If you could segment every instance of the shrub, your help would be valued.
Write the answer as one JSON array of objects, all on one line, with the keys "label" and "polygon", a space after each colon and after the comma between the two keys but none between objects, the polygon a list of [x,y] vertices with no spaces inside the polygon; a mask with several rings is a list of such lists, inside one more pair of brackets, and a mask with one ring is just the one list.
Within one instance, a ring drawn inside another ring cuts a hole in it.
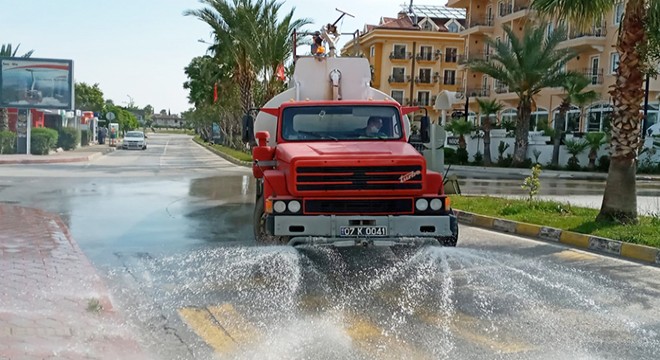
[{"label": "shrub", "polygon": [[11,154],[15,153],[16,135],[14,132],[8,131],[0,131],[0,154]]},{"label": "shrub", "polygon": [[89,145],[90,140],[91,142],[90,134],[89,130],[81,130],[81,146],[85,146]]},{"label": "shrub", "polygon": [[456,159],[458,164],[463,165],[467,164],[468,162],[469,155],[467,150],[459,148],[456,152]]},{"label": "shrub", "polygon": [[57,131],[53,129],[45,128],[31,128],[31,153],[35,155],[47,155],[50,149],[54,149],[57,144],[59,135]]},{"label": "shrub", "polygon": [[444,150],[445,164],[456,164],[456,150],[455,150],[452,148],[450,148],[444,147]]},{"label": "shrub", "polygon": [[500,157],[497,162],[497,166],[502,167],[509,167],[512,165],[513,161],[513,157],[509,154],[505,157]]},{"label": "shrub", "polygon": [[532,168],[532,172],[530,176],[525,179],[522,185],[522,189],[527,191],[528,197],[529,202],[533,201],[535,196],[539,193],[541,185],[540,181],[541,167],[538,163]]},{"label": "shrub", "polygon": [[597,170],[604,172],[609,172],[610,158],[608,155],[602,155],[598,160]]},{"label": "shrub", "polygon": [[481,166],[483,165],[483,154],[479,151],[475,153],[474,158],[474,165]]},{"label": "shrub", "polygon": [[66,150],[72,150],[76,148],[80,142],[81,138],[81,135],[78,129],[65,127],[65,128],[60,129],[59,135],[59,141],[57,142],[58,146]]}]

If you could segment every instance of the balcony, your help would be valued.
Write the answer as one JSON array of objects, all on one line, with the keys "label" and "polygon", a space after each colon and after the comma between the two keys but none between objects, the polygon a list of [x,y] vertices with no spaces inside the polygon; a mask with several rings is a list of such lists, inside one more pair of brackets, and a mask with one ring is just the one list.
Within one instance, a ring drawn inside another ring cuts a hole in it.
[{"label": "balcony", "polygon": [[489,97],[490,95],[490,87],[473,87],[475,88],[468,87],[467,91],[465,91],[465,88],[461,88],[458,92],[464,93],[468,95],[470,97]]},{"label": "balcony", "polygon": [[463,54],[458,56],[458,64],[461,65],[467,64],[469,60],[473,61],[480,60],[487,61],[491,60],[490,59],[491,54],[483,52],[475,52],[467,54]]},{"label": "balcony", "polygon": [[412,104],[412,106],[430,106],[430,102],[428,98],[423,98],[421,99],[413,99]]},{"label": "balcony", "polygon": [[391,52],[389,56],[390,60],[401,60],[405,61],[411,59],[412,57],[412,53],[410,52],[393,52],[395,51]]},{"label": "balcony", "polygon": [[604,84],[603,83],[604,75],[604,69],[602,68],[583,68],[585,69],[577,70],[587,77],[590,81],[591,85],[595,85],[595,86]]},{"label": "balcony", "polygon": [[503,94],[508,93],[510,92],[508,86],[507,86],[503,84],[497,84],[494,90],[496,94]]},{"label": "balcony", "polygon": [[410,82],[411,78],[411,76],[409,75],[390,75],[388,79],[388,82],[392,84],[393,83],[398,83],[402,84],[405,83]]},{"label": "balcony", "polygon": [[437,83],[442,84],[440,85],[453,86],[458,85],[458,83],[455,77],[443,77],[438,76],[438,77],[433,79]]},{"label": "balcony", "polygon": [[584,31],[572,30],[568,32],[566,39],[558,45],[558,48],[571,48],[579,52],[595,50],[599,52],[603,52],[606,44],[606,24],[602,23],[601,25],[592,27]]},{"label": "balcony", "polygon": [[428,85],[432,84],[432,81],[431,76],[425,77],[427,76],[417,76],[414,81],[415,81],[416,84],[420,84],[424,85],[424,84]]},{"label": "balcony", "polygon": [[510,4],[501,4],[498,8],[498,14],[502,22],[506,22],[518,19],[526,16],[529,14],[530,6],[528,1],[519,1],[525,4],[518,4],[514,5]]},{"label": "balcony", "polygon": [[452,8],[464,8],[462,9],[469,7],[469,0],[448,0],[446,6]]},{"label": "balcony", "polygon": [[419,62],[433,62],[437,61],[440,57],[439,55],[434,55],[433,53],[429,52],[424,52],[416,55],[416,61]]},{"label": "balcony", "polygon": [[492,32],[493,28],[494,19],[491,15],[491,17],[482,16],[484,17],[475,17],[470,19],[465,30],[461,31],[460,35],[465,36],[471,34],[484,33],[488,33]]}]

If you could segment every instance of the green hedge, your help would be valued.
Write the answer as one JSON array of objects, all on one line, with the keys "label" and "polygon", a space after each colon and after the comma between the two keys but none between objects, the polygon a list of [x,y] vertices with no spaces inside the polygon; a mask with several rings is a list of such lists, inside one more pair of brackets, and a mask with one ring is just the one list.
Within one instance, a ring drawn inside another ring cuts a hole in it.
[{"label": "green hedge", "polygon": [[59,135],[57,131],[53,129],[45,128],[31,128],[31,153],[34,155],[47,155],[50,149],[54,149],[57,144]]},{"label": "green hedge", "polygon": [[9,131],[0,131],[0,154],[14,154],[16,147],[15,148],[16,142],[16,133]]},{"label": "green hedge", "polygon": [[70,128],[66,127],[59,130],[59,139],[57,145],[65,150],[72,150],[76,148],[80,142],[81,138],[81,134],[79,130],[74,128]]}]

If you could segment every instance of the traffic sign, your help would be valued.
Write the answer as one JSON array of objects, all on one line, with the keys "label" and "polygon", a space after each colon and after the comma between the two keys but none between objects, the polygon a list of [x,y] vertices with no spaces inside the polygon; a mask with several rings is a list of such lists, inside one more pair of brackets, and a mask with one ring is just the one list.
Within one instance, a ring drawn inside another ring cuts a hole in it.
[{"label": "traffic sign", "polygon": [[114,113],[112,112],[107,112],[105,116],[106,119],[110,121],[114,120],[116,117]]}]

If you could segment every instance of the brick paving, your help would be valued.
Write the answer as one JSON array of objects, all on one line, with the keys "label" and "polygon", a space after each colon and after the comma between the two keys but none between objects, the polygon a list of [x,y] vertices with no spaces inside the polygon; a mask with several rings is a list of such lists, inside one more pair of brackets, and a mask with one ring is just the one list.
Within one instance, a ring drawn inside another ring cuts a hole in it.
[{"label": "brick paving", "polygon": [[[65,359],[147,359],[135,335],[137,331],[124,321],[120,313],[112,307],[111,296],[93,267],[72,238],[66,227],[58,216],[35,209],[0,204],[0,360]],[[95,304],[99,304],[103,308],[99,311]]]}]

